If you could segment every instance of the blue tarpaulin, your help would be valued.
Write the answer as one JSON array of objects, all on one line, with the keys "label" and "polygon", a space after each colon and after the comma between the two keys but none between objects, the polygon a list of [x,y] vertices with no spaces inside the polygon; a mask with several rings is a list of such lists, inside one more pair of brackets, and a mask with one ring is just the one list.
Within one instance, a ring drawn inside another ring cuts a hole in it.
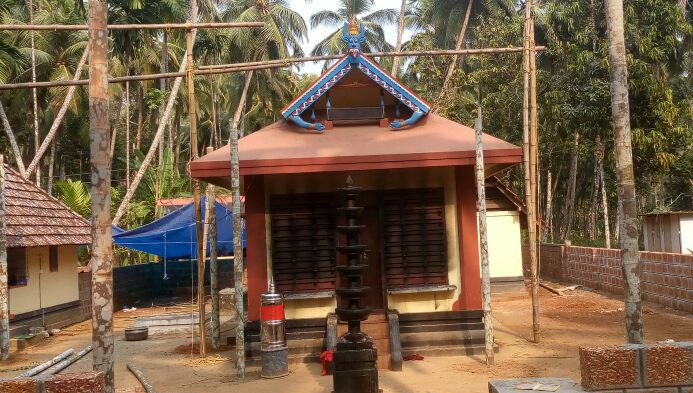
[{"label": "blue tarpaulin", "polygon": [[[159,256],[165,259],[190,258],[197,259],[194,203],[191,203],[176,210],[155,221],[135,229],[118,233],[113,230],[113,239],[115,244],[132,249]],[[221,204],[216,201],[216,219],[218,256],[224,256],[233,255],[233,224],[232,213]],[[201,206],[203,223],[205,216],[205,197],[202,197]],[[242,243],[245,249],[246,241],[245,222],[243,225]],[[209,243],[206,249],[209,253]]]}]

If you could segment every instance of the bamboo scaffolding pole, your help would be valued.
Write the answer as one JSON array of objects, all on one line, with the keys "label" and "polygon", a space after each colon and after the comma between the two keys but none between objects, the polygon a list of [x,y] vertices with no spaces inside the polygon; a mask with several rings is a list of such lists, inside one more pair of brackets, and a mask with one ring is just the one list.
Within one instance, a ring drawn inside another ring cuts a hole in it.
[{"label": "bamboo scaffolding pole", "polygon": [[[204,284],[205,270],[205,249],[203,229],[201,213],[201,188],[199,179],[193,178],[194,199],[197,247],[197,262],[198,283],[197,287],[198,295],[199,331],[199,353],[201,357],[206,357],[205,307],[205,288]],[[186,78],[188,93],[188,112],[190,127],[190,138],[191,162],[199,158],[198,146],[197,119],[196,109],[197,103],[195,98],[193,44],[194,46],[194,29],[189,29],[186,33],[187,59],[187,80]]]},{"label": "bamboo scaffolding pole", "polygon": [[[338,59],[344,55],[332,55],[328,56],[322,56],[274,60],[258,62],[203,66],[193,72],[197,76],[205,76],[274,68],[284,68],[296,63],[320,61]],[[523,52],[523,48],[509,47],[511,48],[492,48],[460,50],[440,50],[400,52],[381,52],[366,54],[373,57],[389,57],[402,56],[407,57],[430,56],[451,56],[464,54],[471,55],[515,53]],[[88,80],[78,80],[66,81],[35,82],[28,82],[8,84],[0,84],[0,90],[8,90],[32,88],[48,88],[66,86],[79,86],[88,85]],[[185,77],[188,73],[180,70],[179,72],[157,73],[153,74],[126,76],[109,78],[109,83],[118,83],[138,81],[144,81]],[[545,50],[545,46],[538,46],[535,51],[540,52]]]},{"label": "bamboo scaffolding pole", "polygon": [[[217,22],[215,23],[175,23],[153,24],[116,24],[107,26],[108,30],[160,30],[181,29],[185,30],[192,29],[234,28],[243,27],[260,27],[264,26],[264,22]],[[87,31],[89,26],[85,25],[47,24],[0,24],[0,30],[15,31]]]},{"label": "bamboo scaffolding pole", "polygon": [[[536,186],[532,181],[537,179],[532,173],[536,168],[536,163],[532,165],[532,129],[536,129],[534,125],[536,118],[536,96],[533,101],[531,97],[533,85],[536,81],[536,76],[532,76],[532,63],[531,58],[534,54],[532,47],[533,38],[531,36],[533,29],[531,25],[533,23],[531,10],[533,1],[529,0],[526,4],[524,30],[524,50],[523,73],[524,86],[523,109],[523,161],[525,202],[527,206],[528,236],[531,277],[532,315],[532,341],[538,343],[540,339],[539,310],[539,294],[537,248],[535,192]],[[532,109],[532,100],[535,104]]]}]

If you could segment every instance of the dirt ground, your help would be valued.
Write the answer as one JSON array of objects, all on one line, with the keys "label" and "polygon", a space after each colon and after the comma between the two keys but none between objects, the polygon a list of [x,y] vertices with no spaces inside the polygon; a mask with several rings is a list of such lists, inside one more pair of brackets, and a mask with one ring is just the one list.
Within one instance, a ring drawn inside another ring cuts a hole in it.
[{"label": "dirt ground", "polygon": [[[380,371],[380,386],[385,393],[450,393],[454,392],[485,393],[489,379],[550,376],[557,377],[569,377],[579,381],[578,347],[584,345],[619,344],[625,341],[623,309],[621,299],[579,289],[562,297],[542,291],[541,302],[542,343],[535,344],[528,342],[531,332],[531,303],[526,293],[503,294],[494,296],[493,306],[496,343],[501,347],[493,367],[485,366],[483,357],[444,357],[405,362],[403,372]],[[275,380],[259,379],[259,369],[249,369],[244,383],[236,379],[235,364],[228,360],[233,351],[228,350],[213,354],[208,364],[196,367],[189,353],[191,338],[183,334],[152,336],[145,342],[125,342],[123,336],[123,329],[131,324],[134,315],[118,312],[116,319],[116,387],[119,392],[134,392],[139,384],[126,368],[126,363],[130,362],[140,367],[161,393],[200,392],[208,393],[225,392],[274,393],[278,391],[307,393],[330,392],[332,387],[332,377],[320,377],[320,364],[292,365],[290,376]],[[9,370],[35,363],[43,362],[69,348],[79,350],[90,344],[90,324],[86,322],[67,329],[60,334],[14,356],[10,362],[0,365],[0,378],[11,377],[22,372]],[[680,341],[693,339],[693,316],[652,305],[646,305],[644,318],[646,341],[653,342],[669,339]],[[72,372],[91,369],[91,356],[87,356],[66,370]],[[144,309],[136,311],[137,315],[181,310]]]}]

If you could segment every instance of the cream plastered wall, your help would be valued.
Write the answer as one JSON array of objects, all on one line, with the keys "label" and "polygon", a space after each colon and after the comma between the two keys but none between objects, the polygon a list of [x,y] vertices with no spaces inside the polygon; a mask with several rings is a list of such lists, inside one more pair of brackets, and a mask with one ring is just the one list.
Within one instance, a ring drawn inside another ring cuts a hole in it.
[{"label": "cream plastered wall", "polygon": [[[388,295],[388,308],[404,313],[443,311],[450,311],[455,300],[459,297],[461,280],[456,211],[456,195],[454,173],[454,168],[423,168],[375,171],[359,171],[347,173],[354,179],[354,184],[366,190],[376,190],[443,187],[445,198],[445,214],[448,256],[448,274],[449,284],[456,287],[455,291]],[[269,195],[277,194],[323,192],[335,192],[337,188],[343,186],[347,176],[344,172],[331,173],[265,176],[265,188],[266,206],[269,206]],[[287,319],[310,318],[321,318],[334,311],[336,304],[336,298],[314,299],[290,300],[285,302],[285,311]],[[271,255],[271,222],[269,214],[266,214],[268,269],[268,274],[272,272]]]},{"label": "cream plastered wall", "polygon": [[[27,249],[27,260],[28,278],[26,286],[10,288],[10,313],[15,315],[38,310],[42,307],[46,308],[79,300],[77,246],[58,246],[58,272],[50,272],[49,265],[49,247],[33,247]],[[38,293],[42,293],[41,300]],[[41,281],[39,286],[39,278]]]},{"label": "cream plastered wall", "polygon": [[520,222],[519,212],[513,211],[488,211],[487,216],[489,258],[489,263],[491,278],[500,278],[523,277],[521,241]]}]

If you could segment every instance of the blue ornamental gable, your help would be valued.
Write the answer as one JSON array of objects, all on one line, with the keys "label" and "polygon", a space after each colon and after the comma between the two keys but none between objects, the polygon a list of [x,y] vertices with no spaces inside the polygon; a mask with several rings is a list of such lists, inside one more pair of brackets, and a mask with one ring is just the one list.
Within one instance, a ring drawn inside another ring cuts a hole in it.
[{"label": "blue ornamental gable", "polygon": [[[408,119],[391,121],[390,126],[394,129],[398,129],[412,125],[430,112],[430,105],[398,81],[374,61],[361,52],[361,45],[365,40],[365,29],[361,25],[359,29],[353,25],[345,24],[342,30],[344,40],[348,46],[348,53],[340,59],[321,76],[304,92],[282,110],[282,115],[285,119],[293,122],[301,127],[321,132],[325,130],[325,124],[315,121],[315,105],[321,97],[327,95],[327,111],[331,110],[329,91],[349,74],[357,70],[381,89],[380,105],[382,110],[382,118],[385,118],[385,93],[393,97],[396,103],[396,118],[401,114],[400,105],[404,106],[410,113]],[[379,108],[348,108],[371,118],[375,117],[366,115],[370,111],[376,110]],[[310,108],[312,112],[309,119],[304,119],[301,115]]]}]

